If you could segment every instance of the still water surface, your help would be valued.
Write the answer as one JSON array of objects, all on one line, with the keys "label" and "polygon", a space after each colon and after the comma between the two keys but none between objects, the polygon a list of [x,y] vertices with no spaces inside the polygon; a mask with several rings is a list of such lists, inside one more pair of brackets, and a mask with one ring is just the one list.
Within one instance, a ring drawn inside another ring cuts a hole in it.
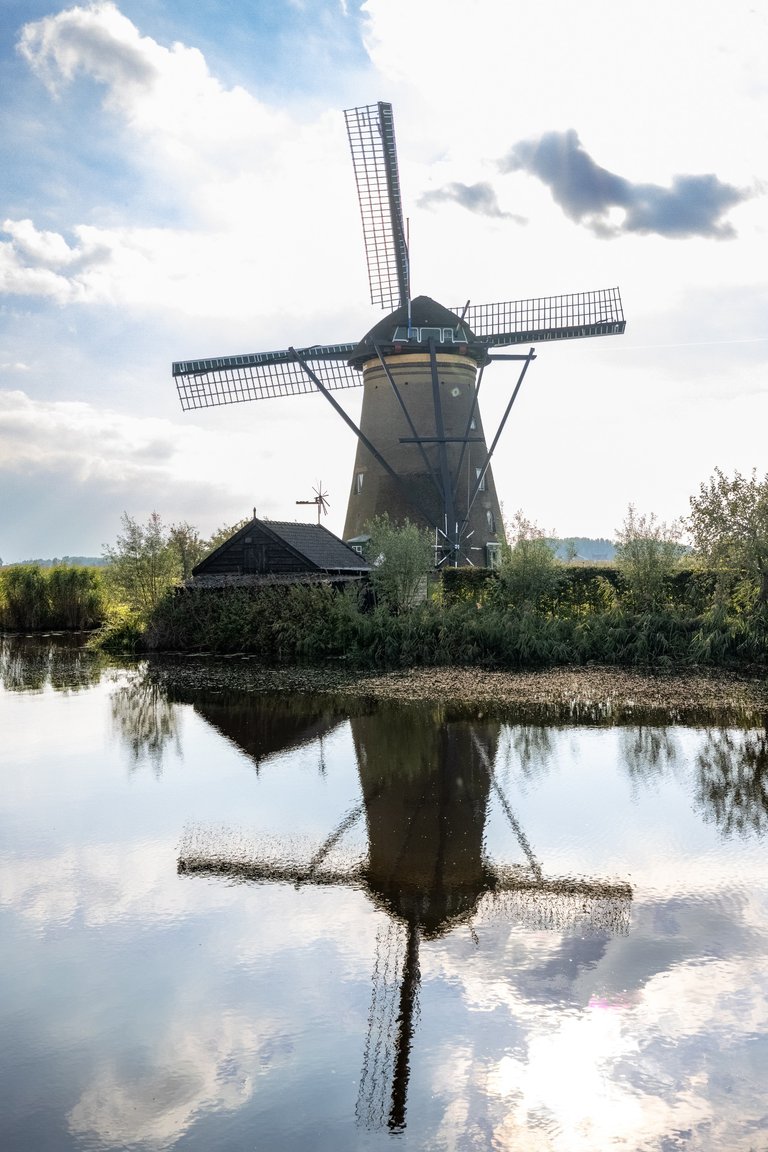
[{"label": "still water surface", "polygon": [[768,882],[766,870],[768,747],[765,717],[726,725],[719,717],[613,726],[596,717],[550,723],[506,712],[244,691],[234,664],[211,685],[210,665],[103,667],[75,648],[5,639],[0,650],[0,918],[3,958],[0,1010],[0,1145],[6,1152],[129,1149],[480,1149],[573,1152],[768,1149]]}]

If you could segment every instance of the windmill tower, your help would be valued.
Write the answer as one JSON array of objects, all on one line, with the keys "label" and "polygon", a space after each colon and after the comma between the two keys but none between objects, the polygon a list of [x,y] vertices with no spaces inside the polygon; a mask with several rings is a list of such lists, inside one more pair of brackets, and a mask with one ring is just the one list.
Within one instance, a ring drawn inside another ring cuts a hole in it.
[{"label": "windmill tower", "polygon": [[[566,295],[448,309],[425,295],[411,299],[410,270],[401,199],[392,106],[382,102],[345,111],[362,219],[372,303],[391,311],[358,342],[177,362],[172,369],[184,410],[319,390],[359,439],[344,530],[345,540],[360,535],[371,518],[384,512],[398,522],[406,517],[435,533],[436,565],[492,564],[503,536],[500,507],[490,466],[494,452],[538,342],[624,333],[625,323],[619,291],[615,288]],[[497,360],[518,362],[519,375],[489,447],[477,403],[485,367]],[[364,392],[359,426],[353,421],[332,393],[362,384]],[[494,350],[528,344],[526,353]]]}]

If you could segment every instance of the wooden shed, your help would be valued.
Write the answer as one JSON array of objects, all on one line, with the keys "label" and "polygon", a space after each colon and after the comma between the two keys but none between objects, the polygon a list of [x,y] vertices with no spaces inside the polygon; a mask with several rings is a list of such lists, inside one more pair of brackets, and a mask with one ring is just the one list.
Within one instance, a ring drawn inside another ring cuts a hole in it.
[{"label": "wooden shed", "polygon": [[284,583],[328,583],[339,584],[363,579],[370,571],[370,566],[361,555],[321,525],[296,522],[271,521],[254,518],[193,568],[191,585],[216,587]]}]

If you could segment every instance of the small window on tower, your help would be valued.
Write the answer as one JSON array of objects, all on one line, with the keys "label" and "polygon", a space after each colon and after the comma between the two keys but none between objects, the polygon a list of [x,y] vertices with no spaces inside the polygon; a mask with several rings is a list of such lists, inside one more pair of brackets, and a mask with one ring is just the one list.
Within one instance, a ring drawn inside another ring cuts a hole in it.
[{"label": "small window on tower", "polygon": [[364,473],[362,472],[356,472],[354,480],[354,492],[356,495],[360,495],[363,489]]},{"label": "small window on tower", "polygon": [[492,533],[496,532],[495,531],[495,520],[494,515],[492,509],[486,509],[486,517],[488,530]]},{"label": "small window on tower", "polygon": [[478,487],[478,491],[482,492],[486,491],[486,475],[484,471],[480,468],[476,468],[476,478],[479,482]]},{"label": "small window on tower", "polygon": [[476,421],[474,417],[473,416],[470,422],[470,430],[476,430]]}]

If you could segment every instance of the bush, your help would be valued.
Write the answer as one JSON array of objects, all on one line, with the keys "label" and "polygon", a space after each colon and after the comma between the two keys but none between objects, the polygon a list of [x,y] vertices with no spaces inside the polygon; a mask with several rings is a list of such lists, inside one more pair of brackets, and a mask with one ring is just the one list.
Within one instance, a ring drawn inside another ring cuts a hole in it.
[{"label": "bush", "polygon": [[654,515],[641,515],[630,503],[624,523],[617,533],[616,562],[624,581],[629,605],[636,611],[643,613],[654,613],[668,606],[670,598],[670,583],[683,552],[678,525],[669,526],[658,521]]}]

